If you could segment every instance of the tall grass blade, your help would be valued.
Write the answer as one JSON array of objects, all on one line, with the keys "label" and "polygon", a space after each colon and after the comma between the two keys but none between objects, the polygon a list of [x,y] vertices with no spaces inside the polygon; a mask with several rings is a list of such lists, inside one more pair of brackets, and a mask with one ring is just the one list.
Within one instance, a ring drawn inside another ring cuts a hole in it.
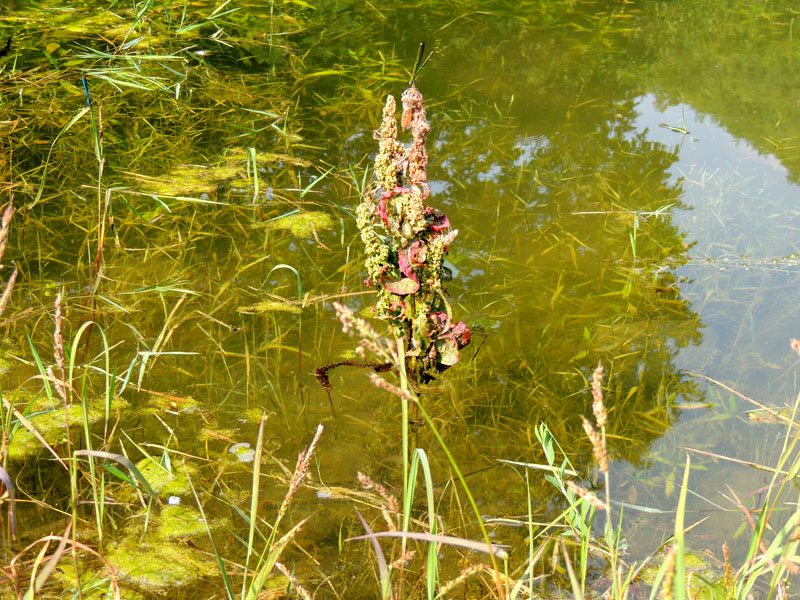
[{"label": "tall grass blade", "polygon": [[[438,534],[438,522],[436,516],[435,503],[433,493],[433,484],[430,466],[427,455],[423,449],[417,448],[413,456],[411,466],[411,479],[415,481],[418,465],[421,465],[424,477],[430,534]],[[437,545],[434,543],[429,543],[426,565],[426,587],[428,599],[431,600],[436,596],[436,589],[438,582],[438,560]]]},{"label": "tall grass blade", "polygon": [[306,522],[309,518],[307,517],[302,520],[274,544],[270,547],[265,559],[263,560],[256,576],[251,583],[245,600],[257,600],[258,597],[270,573],[281,553]]},{"label": "tall grass blade", "polygon": [[[225,567],[224,562],[218,549],[211,531],[209,523],[197,493],[190,476],[184,465],[184,471],[186,472],[187,478],[202,518],[219,568],[222,575],[225,588],[228,600],[235,600],[235,596],[232,587],[232,583]],[[245,573],[245,581],[246,579],[246,571]]]},{"label": "tall grass blade", "polygon": [[138,468],[126,457],[120,454],[105,451],[93,450],[76,450],[73,454],[74,457],[84,456],[112,460],[124,466],[134,476],[136,480],[140,482],[145,491],[155,500],[158,496]]},{"label": "tall grass blade", "polygon": [[72,523],[69,522],[56,550],[45,565],[41,572],[36,576],[35,580],[31,582],[31,586],[23,597],[23,600],[33,600],[37,592],[41,590],[62,557],[69,539]]},{"label": "tall grass blade", "polygon": [[264,427],[267,417],[265,413],[261,419],[258,432],[255,452],[251,491],[251,499],[249,517],[249,526],[247,548],[241,592],[241,597],[245,596],[246,587],[249,562],[252,555],[256,529],[256,525],[259,495],[261,463],[263,451],[263,443]]},{"label": "tall grass blade", "polygon": [[450,536],[420,532],[387,531],[383,532],[375,532],[365,535],[356,536],[348,538],[344,541],[354,541],[368,539],[385,537],[392,538],[403,538],[436,543],[440,543],[473,551],[489,554],[496,558],[503,560],[507,558],[508,554],[506,550],[495,544],[491,544],[487,546],[486,542],[480,541],[476,541]]},{"label": "tall grass blade", "polygon": [[691,465],[691,459],[689,454],[687,454],[681,489],[675,522],[675,537],[677,545],[677,553],[675,559],[675,600],[685,600],[686,591],[685,568],[684,562],[685,552],[685,540],[684,519],[689,476]]}]

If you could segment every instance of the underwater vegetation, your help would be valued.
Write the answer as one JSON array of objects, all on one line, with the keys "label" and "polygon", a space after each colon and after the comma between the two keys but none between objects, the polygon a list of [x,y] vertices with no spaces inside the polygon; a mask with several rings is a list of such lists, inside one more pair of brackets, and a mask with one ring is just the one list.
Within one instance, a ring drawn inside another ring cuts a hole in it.
[{"label": "underwater vegetation", "polygon": [[[0,6],[0,330],[0,598],[792,598],[797,576],[796,356],[785,349],[788,335],[796,335],[798,154],[796,8],[790,2],[627,2],[570,0],[473,3],[221,0],[47,4],[18,0]],[[423,69],[411,63],[421,37],[436,50]]]}]

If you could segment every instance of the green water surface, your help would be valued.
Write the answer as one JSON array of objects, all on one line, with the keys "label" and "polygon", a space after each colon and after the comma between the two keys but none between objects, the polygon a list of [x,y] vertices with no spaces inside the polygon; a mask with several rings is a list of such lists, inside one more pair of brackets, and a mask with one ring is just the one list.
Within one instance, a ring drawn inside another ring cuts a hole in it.
[{"label": "green water surface", "polygon": [[[331,305],[334,298],[367,315],[371,301],[354,215],[360,182],[378,147],[373,137],[386,95],[404,91],[420,40],[436,52],[418,77],[432,128],[428,139],[430,199],[460,232],[447,260],[454,276],[448,288],[456,318],[468,322],[475,335],[460,362],[422,393],[425,404],[467,478],[485,518],[519,517],[528,511],[524,472],[496,461],[545,462],[533,428],[546,422],[587,484],[598,484],[580,417],[592,414],[588,379],[598,360],[605,364],[614,496],[627,504],[624,530],[630,561],[649,554],[671,534],[685,453],[694,461],[687,521],[711,518],[693,530],[686,544],[719,553],[724,540],[740,558],[746,549],[741,517],[725,486],[743,496],[765,484],[765,472],[695,452],[703,451],[770,466],[780,450],[784,428],[746,419],[751,404],[687,371],[714,378],[765,404],[784,406],[800,388],[788,338],[800,335],[800,189],[800,50],[796,41],[800,12],[794,2],[773,0],[392,2],[319,1],[75,2],[63,5],[18,0],[0,11],[0,42],[13,41],[0,63],[0,203],[13,193],[16,209],[1,279],[17,264],[20,276],[2,318],[2,392],[21,409],[44,394],[28,335],[45,365],[53,364],[53,300],[62,289],[67,345],[85,320],[95,320],[109,339],[112,370],[125,403],[109,450],[143,458],[134,443],[177,464],[184,454],[195,456],[193,477],[217,532],[219,546],[237,561],[248,526],[231,505],[248,512],[251,467],[227,450],[236,442],[255,444],[259,418],[267,412],[263,518],[272,519],[286,488],[286,473],[319,422],[326,426],[311,475],[314,489],[301,489],[290,514],[293,523],[312,515],[286,561],[319,597],[375,597],[378,590],[367,545],[339,541],[363,532],[353,508],[380,515],[345,493],[359,490],[358,470],[398,492],[402,481],[399,400],[371,386],[364,370],[344,367],[331,372],[332,401],[314,379],[315,368],[349,358],[357,342],[341,332]],[[63,527],[70,482],[39,449],[6,465],[17,485],[19,533],[25,543]],[[456,498],[449,465],[425,426],[415,429],[414,444],[430,453],[444,527],[450,535],[478,538],[473,517]],[[151,585],[131,575],[128,588],[175,597],[223,597],[222,581],[204,553],[190,572]],[[129,553],[130,534],[143,537],[136,507],[111,511],[104,551],[111,558]],[[88,364],[86,388],[102,393],[101,342],[96,328],[76,360]],[[539,474],[531,473],[535,517],[546,521],[565,507]],[[513,563],[527,559],[524,530],[491,524],[495,541],[509,544]],[[84,537],[91,542],[93,518],[87,508]],[[4,547],[5,562],[25,545]],[[184,485],[182,503],[195,506]],[[87,109],[84,76],[93,105]],[[192,542],[208,551],[208,538]]]}]

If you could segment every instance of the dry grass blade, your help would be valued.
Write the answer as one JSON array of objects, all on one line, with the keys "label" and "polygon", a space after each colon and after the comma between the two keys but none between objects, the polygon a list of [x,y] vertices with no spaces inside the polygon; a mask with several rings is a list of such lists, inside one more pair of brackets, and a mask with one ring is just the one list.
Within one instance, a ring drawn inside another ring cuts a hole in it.
[{"label": "dry grass blade", "polygon": [[24,596],[23,600],[32,600],[38,591],[43,587],[50,575],[56,567],[64,552],[68,541],[72,525],[71,521],[61,537],[58,547],[40,573],[36,577],[34,582],[32,582],[31,586]]},{"label": "dry grass blade", "polygon": [[73,453],[74,457],[84,456],[114,460],[128,469],[142,485],[152,498],[158,501],[158,496],[148,482],[139,469],[126,457],[120,454],[110,452],[93,450],[78,450]]},{"label": "dry grass blade", "polygon": [[60,456],[55,451],[29,420],[10,403],[6,398],[2,398],[3,405],[8,409],[12,410],[15,417],[54,457],[69,473],[69,468]]},{"label": "dry grass blade", "polygon": [[15,491],[12,480],[6,469],[0,466],[0,481],[6,486],[8,505],[8,517],[12,538],[16,539],[16,523],[15,500]]},{"label": "dry grass blade", "polygon": [[287,569],[281,562],[276,562],[274,567],[278,570],[289,580],[296,590],[298,595],[304,600],[313,600],[312,596],[298,581],[292,572]]},{"label": "dry grass blade", "polygon": [[384,537],[391,537],[412,539],[427,542],[440,543],[475,551],[491,554],[497,558],[504,559],[508,557],[507,551],[493,544],[489,546],[484,542],[479,542],[451,536],[447,536],[420,532],[408,532],[400,531],[394,532],[388,531],[386,532],[374,532],[364,535],[348,538],[344,541],[351,541]]},{"label": "dry grass blade", "polygon": [[[363,539],[369,538],[378,564],[381,586],[386,590],[390,590],[389,569],[384,555],[382,549],[369,525],[360,512],[356,509],[356,513],[363,527],[368,533]],[[351,538],[345,541],[348,541],[361,538]]]},{"label": "dry grass blade", "polygon": [[720,387],[742,399],[756,406],[770,414],[778,420],[796,428],[800,426],[790,418],[783,415],[777,410],[747,396],[741,393],[727,385],[717,380],[706,375],[689,371],[682,371],[693,377],[704,379],[711,383]]},{"label": "dry grass blade", "polygon": [[12,573],[16,572],[16,563],[21,557],[38,544],[43,543],[48,544],[52,541],[56,541],[60,543],[70,544],[76,549],[83,550],[91,554],[104,564],[111,577],[111,584],[113,592],[112,600],[120,600],[121,598],[119,586],[115,569],[113,567],[106,558],[90,547],[80,542],[68,538],[66,534],[64,536],[48,535],[37,540],[26,547],[13,558],[9,566]]},{"label": "dry grass blade", "polygon": [[[745,507],[740,498],[729,485],[726,486],[736,502],[738,507],[744,514],[750,528],[754,533],[756,530],[756,523],[753,518],[751,512]],[[759,546],[763,553],[767,556],[767,548],[763,540],[764,539],[759,539]],[[774,561],[769,560],[770,565],[774,567]],[[764,526],[769,526],[766,522]]]}]

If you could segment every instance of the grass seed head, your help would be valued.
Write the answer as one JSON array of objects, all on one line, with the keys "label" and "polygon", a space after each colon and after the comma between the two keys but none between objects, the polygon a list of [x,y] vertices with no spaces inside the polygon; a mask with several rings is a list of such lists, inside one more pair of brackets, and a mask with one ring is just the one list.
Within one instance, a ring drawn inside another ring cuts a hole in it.
[{"label": "grass seed head", "polygon": [[600,361],[593,373],[591,388],[592,387],[593,402],[592,406],[596,421],[597,426],[602,429],[607,424],[607,414],[604,402],[602,387],[601,388],[604,375],[604,369]]},{"label": "grass seed head", "polygon": [[608,473],[608,461],[607,452],[603,443],[601,435],[596,431],[588,419],[582,416],[582,419],[584,430],[592,445],[594,456],[599,468],[602,473]]}]

